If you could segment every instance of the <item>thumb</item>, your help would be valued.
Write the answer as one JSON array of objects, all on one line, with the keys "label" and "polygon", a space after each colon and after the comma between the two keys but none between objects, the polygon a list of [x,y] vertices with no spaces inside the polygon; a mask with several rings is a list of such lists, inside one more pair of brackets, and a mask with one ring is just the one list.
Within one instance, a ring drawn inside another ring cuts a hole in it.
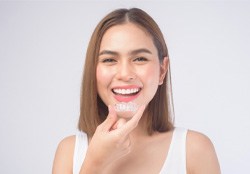
[{"label": "thumb", "polygon": [[126,120],[122,118],[118,120],[117,123],[117,128],[119,128],[123,126],[125,123],[126,125]]},{"label": "thumb", "polygon": [[103,123],[103,130],[108,131],[110,131],[112,127],[116,122],[117,121],[117,117],[116,113],[114,109],[110,104],[108,107],[109,113],[107,117]]},{"label": "thumb", "polygon": [[127,121],[125,119],[121,118],[119,118],[117,122],[112,126],[112,130],[113,130],[117,129],[121,127],[125,124],[126,124]]}]

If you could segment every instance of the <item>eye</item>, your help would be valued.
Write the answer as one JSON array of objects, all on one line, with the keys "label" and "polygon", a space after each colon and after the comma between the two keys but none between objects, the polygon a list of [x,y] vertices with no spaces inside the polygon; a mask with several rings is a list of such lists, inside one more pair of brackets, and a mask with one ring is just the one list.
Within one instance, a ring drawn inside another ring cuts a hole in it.
[{"label": "eye", "polygon": [[138,57],[133,60],[136,61],[141,62],[148,61],[148,59],[144,57]]},{"label": "eye", "polygon": [[105,58],[100,61],[103,63],[115,63],[117,61],[115,59],[111,58]]}]

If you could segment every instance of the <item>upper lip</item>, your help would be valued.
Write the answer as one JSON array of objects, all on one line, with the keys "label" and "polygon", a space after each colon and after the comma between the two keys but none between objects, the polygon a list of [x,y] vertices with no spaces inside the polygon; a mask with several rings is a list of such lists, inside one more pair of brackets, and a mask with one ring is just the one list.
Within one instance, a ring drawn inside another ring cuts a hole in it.
[{"label": "upper lip", "polygon": [[114,89],[129,89],[138,88],[142,88],[140,86],[136,85],[127,85],[123,86],[116,86],[112,87],[112,91]]}]

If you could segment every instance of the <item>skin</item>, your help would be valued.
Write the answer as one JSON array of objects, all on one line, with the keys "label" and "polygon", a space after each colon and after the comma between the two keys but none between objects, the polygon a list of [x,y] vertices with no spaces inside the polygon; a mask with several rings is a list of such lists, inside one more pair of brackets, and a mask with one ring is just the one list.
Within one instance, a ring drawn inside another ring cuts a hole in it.
[{"label": "skin", "polygon": [[[137,86],[141,88],[140,95],[132,101],[140,106],[148,104],[155,94],[159,84],[160,84],[165,76],[168,59],[164,58],[164,63],[160,66],[157,49],[154,45],[150,36],[142,30],[133,24],[129,23],[124,25],[120,25],[110,28],[104,35],[100,47],[100,55],[98,61],[96,73],[98,93],[99,95],[106,105],[114,105],[119,102],[116,100],[112,91],[113,88],[121,88],[131,86]],[[124,119],[132,117],[134,113],[125,113],[121,112],[116,114]]]},{"label": "skin", "polygon": [[[89,137],[89,145],[85,159],[80,172],[82,174],[113,174],[118,173],[122,174],[133,173],[159,173],[166,158],[171,140],[173,131],[162,133],[155,132],[152,136],[148,136],[142,115],[146,106],[155,94],[157,87],[161,84],[167,72],[168,58],[166,57],[161,65],[157,56],[157,51],[150,36],[134,24],[126,23],[126,24],[115,26],[109,29],[104,35],[101,45],[96,74],[98,85],[98,93],[109,109],[109,113],[105,121],[97,127],[96,131],[93,137]],[[214,148],[210,140],[202,134],[192,131],[188,131],[187,138],[187,174],[220,174],[219,165]],[[136,103],[140,106],[136,113],[119,113],[114,110],[114,105],[117,101],[112,91],[113,86],[135,85],[141,88],[139,96],[132,101]],[[61,141],[56,152],[53,168],[53,174],[72,174],[73,156],[75,136],[71,136]],[[134,52],[134,50],[143,49],[149,50],[149,52]]]}]

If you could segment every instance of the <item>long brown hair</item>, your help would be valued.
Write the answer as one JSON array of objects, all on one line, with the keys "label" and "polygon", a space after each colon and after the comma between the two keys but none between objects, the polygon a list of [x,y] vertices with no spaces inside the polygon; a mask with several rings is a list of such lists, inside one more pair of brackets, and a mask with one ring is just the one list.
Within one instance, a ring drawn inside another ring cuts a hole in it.
[{"label": "long brown hair", "polygon": [[[85,132],[91,137],[94,133],[97,126],[103,122],[108,114],[108,108],[103,102],[98,95],[97,90],[96,72],[97,62],[101,41],[104,34],[107,30],[113,26],[122,24],[130,22],[138,26],[150,34],[157,49],[160,62],[161,64],[164,57],[169,57],[167,47],[162,33],[160,29],[156,23],[147,13],[140,9],[136,8],[130,9],[119,9],[114,11],[110,13],[105,17],[101,20],[95,29],[90,40],[86,55],[83,77],[81,89],[81,93],[80,114],[78,125],[78,129]],[[159,86],[155,95],[148,105],[145,112],[147,113],[147,123],[148,133],[151,134],[155,131],[164,132],[171,130],[173,127],[173,117],[172,113],[173,109],[172,100],[171,84],[170,65],[168,70],[167,75],[164,80],[162,85]]]}]

